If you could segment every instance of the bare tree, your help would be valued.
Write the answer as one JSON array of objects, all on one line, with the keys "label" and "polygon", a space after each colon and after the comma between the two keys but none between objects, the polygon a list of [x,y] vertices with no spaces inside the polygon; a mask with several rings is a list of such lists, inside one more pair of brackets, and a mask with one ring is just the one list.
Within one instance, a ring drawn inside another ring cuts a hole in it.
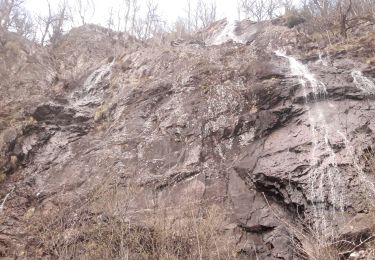
[{"label": "bare tree", "polygon": [[148,0],[146,5],[147,7],[147,11],[146,16],[144,22],[144,34],[143,38],[147,39],[148,38],[152,36],[156,31],[160,29],[159,27],[161,23],[161,18],[158,13],[158,4],[156,3],[152,0]]},{"label": "bare tree", "polygon": [[50,2],[47,0],[48,10],[48,15],[46,16],[38,16],[37,20],[39,29],[41,34],[41,39],[40,41],[41,45],[44,45],[46,38],[54,20],[54,19]]},{"label": "bare tree", "polygon": [[337,12],[336,19],[338,22],[340,30],[340,35],[345,38],[349,37],[347,34],[349,30],[356,27],[360,24],[369,22],[373,24],[375,21],[375,0],[337,0],[335,8],[336,12]]},{"label": "bare tree", "polygon": [[15,11],[11,21],[11,26],[9,29],[28,39],[32,41],[34,41],[36,37],[35,25],[31,15],[30,14],[27,10],[23,9],[19,9]]},{"label": "bare tree", "polygon": [[375,0],[357,0],[352,3],[353,5],[352,10],[353,16],[354,16],[358,19],[363,20],[361,21],[366,21],[374,23],[375,21]]},{"label": "bare tree", "polygon": [[0,28],[7,30],[12,26],[12,22],[14,21],[14,18],[22,8],[22,6],[24,2],[24,0],[0,0]]},{"label": "bare tree", "polygon": [[137,16],[139,8],[137,4],[132,11],[133,12],[132,21],[132,28],[131,33],[140,39],[147,39],[152,37],[158,34],[162,34],[166,29],[166,23],[162,19],[159,13],[158,4],[153,0],[148,0],[146,4],[146,12],[144,17]]},{"label": "bare tree", "polygon": [[[131,25],[131,19],[132,3],[133,0],[123,0],[121,3],[120,8],[117,8],[116,16],[114,11],[114,7],[112,7],[109,13],[109,17],[107,21],[107,27],[112,30],[129,32]],[[114,18],[115,15],[116,17]]]},{"label": "bare tree", "polygon": [[134,33],[134,26],[135,28],[137,21],[135,20],[139,19],[138,15],[140,10],[140,7],[138,3],[138,0],[123,0],[123,6],[122,11],[123,15],[124,27],[124,31],[130,33]]},{"label": "bare tree", "polygon": [[340,33],[344,38],[347,38],[347,32],[349,29],[348,22],[349,16],[352,10],[353,4],[352,5],[352,0],[346,0],[348,1],[340,0],[342,1],[338,1],[337,5],[339,13]]},{"label": "bare tree", "polygon": [[303,17],[306,22],[305,28],[310,32],[318,32],[325,37],[327,36],[330,41],[332,37],[340,36],[345,39],[348,37],[348,32],[362,24],[368,23],[373,24],[375,23],[375,0],[305,0],[301,0],[303,5],[302,10]]},{"label": "bare tree", "polygon": [[267,17],[267,9],[266,4],[264,0],[255,0],[254,3],[253,8],[249,9],[250,13],[258,20],[256,21],[261,21],[266,19]]},{"label": "bare tree", "polygon": [[65,1],[59,3],[58,10],[54,12],[49,1],[47,0],[48,10],[48,14],[45,16],[39,16],[37,20],[39,29],[41,34],[41,38],[40,42],[43,46],[48,39],[53,45],[60,39],[64,31],[64,27],[66,23],[71,17],[69,13],[68,6],[67,2]]},{"label": "bare tree", "polygon": [[315,6],[320,13],[320,15],[324,17],[328,16],[329,12],[331,8],[331,5],[333,1],[327,0],[312,0]]},{"label": "bare tree", "polygon": [[6,30],[15,32],[22,36],[23,36],[30,40],[33,40],[35,36],[34,23],[32,17],[28,11],[23,7],[24,0],[0,0],[0,28]]},{"label": "bare tree", "polygon": [[54,13],[54,18],[52,22],[52,30],[49,36],[50,36],[50,42],[53,46],[54,45],[60,40],[63,35],[66,23],[73,18],[69,12],[69,6],[66,1],[62,1],[64,2],[60,2],[57,10],[55,14]]},{"label": "bare tree", "polygon": [[209,25],[216,20],[217,14],[217,9],[216,2],[212,0],[197,0],[194,8],[192,0],[185,0],[185,8],[184,10],[185,14],[184,18],[179,17],[178,22],[180,28],[183,23],[185,28],[188,33],[192,33],[200,29]]},{"label": "bare tree", "polygon": [[95,12],[95,4],[93,0],[75,0],[75,4],[74,7],[75,11],[79,18],[82,25],[85,25],[87,22],[89,20],[94,16]]},{"label": "bare tree", "polygon": [[236,4],[237,18],[239,22],[241,19],[242,8],[241,4],[241,0],[237,0]]},{"label": "bare tree", "polygon": [[278,13],[280,10],[281,5],[280,1],[276,0],[241,0],[242,8],[243,12],[245,13],[247,17],[254,18],[258,21],[261,21],[267,19],[271,19],[275,17]]},{"label": "bare tree", "polygon": [[244,13],[246,17],[248,17],[252,16],[253,9],[255,5],[256,0],[240,0],[240,4],[241,8]]},{"label": "bare tree", "polygon": [[196,27],[198,24],[198,26],[197,30],[199,27],[203,28],[208,26],[216,20],[217,13],[217,9],[216,2],[212,1],[208,2],[204,0],[198,0],[196,10],[195,9],[196,17]]},{"label": "bare tree", "polygon": [[282,0],[281,3],[281,5],[284,9],[284,11],[286,14],[292,12],[294,8],[294,2],[296,1],[290,0]]},{"label": "bare tree", "polygon": [[120,8],[119,7],[115,13],[113,6],[109,12],[109,16],[107,19],[107,25],[108,29],[126,32],[130,34],[137,34],[138,28],[143,26],[144,18],[141,23],[139,15],[140,7],[137,0],[122,0]]},{"label": "bare tree", "polygon": [[181,17],[178,17],[178,18],[174,23],[172,30],[176,38],[181,38],[187,35],[191,32],[188,27],[187,22],[188,21]]},{"label": "bare tree", "polygon": [[123,0],[124,6],[124,24],[124,31],[127,32],[128,32],[129,28],[128,27],[130,23],[130,18],[132,7],[132,0]]},{"label": "bare tree", "polygon": [[282,2],[281,2],[278,0],[268,0],[268,1],[266,5],[266,10],[267,16],[269,19],[273,19],[273,18],[281,13],[279,13],[281,6],[282,8]]},{"label": "bare tree", "polygon": [[[191,0],[186,0],[186,7],[185,11],[186,15],[186,23],[188,32],[192,32],[192,14],[193,10],[192,9],[192,5]],[[181,25],[183,21],[184,20],[180,18],[178,21]]]},{"label": "bare tree", "polygon": [[107,29],[112,30],[113,30],[115,25],[114,24],[114,20],[113,16],[114,16],[113,12],[113,8],[111,8],[108,14],[108,19],[107,17],[106,23]]},{"label": "bare tree", "polygon": [[132,9],[131,26],[131,30],[128,31],[131,32],[133,34],[135,33],[135,29],[136,27],[138,14],[140,10],[140,6],[138,5],[138,1],[136,0],[132,0]]}]

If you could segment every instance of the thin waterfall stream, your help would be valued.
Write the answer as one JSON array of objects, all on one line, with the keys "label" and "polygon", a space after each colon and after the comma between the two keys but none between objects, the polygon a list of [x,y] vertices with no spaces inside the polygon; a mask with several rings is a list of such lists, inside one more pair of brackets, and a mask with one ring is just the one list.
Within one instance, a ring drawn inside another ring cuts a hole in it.
[{"label": "thin waterfall stream", "polygon": [[15,189],[14,186],[12,190],[11,188],[11,191],[6,194],[2,201],[0,205],[0,213],[2,213],[4,209],[5,204],[11,194],[14,190]]},{"label": "thin waterfall stream", "polygon": [[345,145],[348,158],[351,158],[352,162],[353,165],[358,175],[359,180],[362,188],[366,190],[367,198],[366,198],[371,205],[375,208],[375,199],[374,201],[375,193],[375,186],[373,182],[368,179],[360,164],[359,159],[355,152],[354,148],[351,144],[346,135],[341,132],[342,131],[337,131],[338,134],[343,138]]},{"label": "thin waterfall stream", "polygon": [[371,80],[364,76],[362,72],[358,70],[353,70],[351,73],[352,78],[353,76],[353,81],[356,87],[364,92],[368,94],[375,94],[375,83],[371,81]]},{"label": "thin waterfall stream", "polygon": [[[337,185],[340,180],[340,172],[338,167],[335,153],[330,144],[330,140],[332,131],[323,110],[316,101],[320,101],[325,100],[325,95],[327,94],[326,85],[320,81],[309,71],[308,67],[303,64],[294,58],[281,51],[276,51],[275,54],[288,60],[290,67],[291,75],[297,77],[302,88],[305,102],[305,106],[307,113],[311,137],[310,165],[308,195],[313,207],[313,216],[315,220],[315,227],[316,231],[323,232],[329,227],[328,220],[335,219],[338,215],[337,213],[343,211],[344,192],[340,189],[344,185]],[[324,152],[318,155],[318,151]]]}]

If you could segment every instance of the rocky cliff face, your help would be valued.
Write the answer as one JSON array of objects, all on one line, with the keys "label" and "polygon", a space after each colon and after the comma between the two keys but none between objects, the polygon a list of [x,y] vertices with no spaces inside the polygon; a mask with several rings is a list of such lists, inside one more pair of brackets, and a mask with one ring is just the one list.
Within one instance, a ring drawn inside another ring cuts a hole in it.
[{"label": "rocky cliff face", "polygon": [[[374,120],[375,66],[365,62],[374,55],[374,35],[362,31],[350,42],[323,48],[306,36],[284,26],[279,22],[256,24],[245,21],[239,24],[217,23],[201,35],[205,41],[183,41],[171,44],[142,43],[123,35],[114,35],[103,29],[91,26],[74,29],[56,48],[49,50],[36,47],[11,35],[0,47],[2,80],[1,85],[0,127],[1,133],[1,208],[0,255],[29,259],[46,257],[64,258],[56,246],[86,241],[80,235],[80,227],[91,228],[119,216],[138,226],[147,227],[151,218],[186,219],[184,212],[196,212],[201,220],[210,216],[205,209],[216,207],[215,216],[224,216],[215,226],[221,239],[235,249],[231,257],[242,259],[303,259],[298,248],[302,247],[305,253],[316,244],[317,238],[328,241],[344,239],[355,245],[347,248],[344,257],[357,250],[356,243],[369,239],[374,223],[372,216],[375,192],[375,175],[371,163],[375,126]],[[198,252],[203,259],[231,258],[216,255],[217,250],[213,247],[214,254]],[[47,236],[40,230],[54,230],[57,220],[65,223]],[[139,253],[130,251],[134,259],[142,258]],[[88,257],[82,250],[75,258]]]}]

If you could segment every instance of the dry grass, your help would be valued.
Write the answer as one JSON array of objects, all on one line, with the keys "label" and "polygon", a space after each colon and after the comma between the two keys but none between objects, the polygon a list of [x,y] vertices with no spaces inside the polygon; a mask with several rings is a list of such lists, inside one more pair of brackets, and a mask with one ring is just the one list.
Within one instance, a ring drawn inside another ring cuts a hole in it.
[{"label": "dry grass", "polygon": [[367,172],[373,176],[375,176],[375,148],[373,147],[368,147],[364,152],[362,156],[363,161],[364,161]]},{"label": "dry grass", "polygon": [[[369,254],[374,252],[374,247],[375,231],[373,221],[366,222],[366,228],[363,228],[363,223],[356,227],[356,216],[351,220],[342,224],[337,228],[332,228],[324,230],[320,228],[316,229],[312,228],[307,225],[307,231],[300,231],[293,228],[298,239],[293,239],[297,255],[299,255],[302,259],[311,260],[338,260],[347,259],[353,253],[367,250]],[[373,219],[373,213],[370,213],[365,217],[365,221]]]},{"label": "dry grass", "polygon": [[[38,249],[36,254],[53,259],[159,259],[167,260],[188,259],[235,259],[236,255],[233,245],[228,242],[222,230],[225,222],[225,212],[219,207],[214,205],[206,207],[196,204],[181,208],[177,211],[164,209],[154,209],[144,213],[145,219],[140,221],[133,218],[129,206],[133,196],[137,196],[136,187],[128,188],[124,191],[119,188],[108,190],[103,189],[94,191],[89,202],[82,203],[63,207],[60,211],[43,219],[39,217],[34,218],[33,227],[34,234],[37,234],[36,245]],[[88,210],[93,205],[102,205],[100,214],[94,214]],[[129,198],[118,203],[119,195],[123,199],[125,194]],[[38,218],[40,224],[34,225]]]},{"label": "dry grass", "polygon": [[[373,259],[375,256],[375,231],[372,219],[374,212],[367,213],[368,221],[368,225],[366,221],[366,229],[363,229],[362,233],[343,236],[343,234],[340,235],[339,232],[333,232],[321,230],[318,232],[312,232],[312,229],[307,232],[307,235],[302,235],[303,239],[299,240],[300,242],[296,243],[296,247],[302,257],[309,260],[321,260],[319,259],[334,260],[347,259],[351,254],[360,256],[364,258],[349,258],[352,259]],[[372,147],[368,147],[363,153],[360,159],[363,163],[365,172],[370,176],[375,177],[375,149]],[[350,221],[347,223],[342,225],[341,227],[350,227],[354,224]]]},{"label": "dry grass", "polygon": [[0,171],[0,182],[1,184],[4,180],[5,182],[6,176],[6,174],[4,172]]},{"label": "dry grass", "polygon": [[371,65],[375,65],[375,55],[374,57],[368,58],[366,61],[367,64]]},{"label": "dry grass", "polygon": [[94,117],[94,121],[97,122],[105,119],[106,118],[106,114],[108,111],[108,109],[106,105],[103,104],[101,105],[96,109]]},{"label": "dry grass", "polygon": [[336,260],[347,259],[350,255],[352,253],[364,248],[368,247],[373,238],[372,236],[367,237],[362,240],[358,240],[354,237],[351,238],[349,237],[345,239],[337,234],[337,236],[333,236],[331,235],[327,236],[321,232],[317,233],[312,232],[308,232],[302,236],[303,238],[295,241],[295,246],[297,254],[303,259],[310,260]]},{"label": "dry grass", "polygon": [[[300,216],[298,221],[301,226],[292,223],[282,218],[282,214],[271,206],[265,194],[263,194],[266,202],[271,211],[279,221],[287,226],[291,232],[291,242],[294,248],[297,259],[314,260],[338,260],[347,259],[352,253],[363,252],[369,256],[375,256],[375,227],[370,220],[368,226],[369,230],[363,230],[363,233],[345,235],[337,231],[337,228],[323,228],[322,226],[314,227],[313,224],[307,222],[306,219]],[[352,225],[355,219],[355,216],[352,220],[343,224],[339,227],[348,227],[353,228]],[[371,221],[375,213],[371,213],[367,216]],[[360,258],[363,259],[373,259],[371,258]]]},{"label": "dry grass", "polygon": [[308,260],[323,260],[321,259],[330,260],[340,260],[340,252],[336,246],[332,243],[328,243],[325,241],[318,240],[317,238],[311,238],[311,239],[304,241],[301,246],[296,248],[299,252],[302,258]]}]

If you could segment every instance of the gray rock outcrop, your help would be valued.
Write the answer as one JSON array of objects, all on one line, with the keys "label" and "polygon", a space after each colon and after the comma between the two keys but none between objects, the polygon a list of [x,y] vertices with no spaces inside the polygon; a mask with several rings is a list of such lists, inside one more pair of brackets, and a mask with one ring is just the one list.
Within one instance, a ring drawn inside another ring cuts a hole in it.
[{"label": "gray rock outcrop", "polygon": [[[111,202],[122,206],[127,218],[142,225],[155,209],[168,211],[171,216],[192,204],[219,205],[226,217],[222,227],[228,240],[234,240],[238,259],[298,259],[294,244],[304,240],[311,229],[318,232],[334,233],[356,216],[369,214],[374,208],[375,176],[364,157],[371,153],[375,137],[375,106],[371,83],[375,82],[375,67],[364,62],[365,56],[333,51],[319,60],[317,47],[307,48],[297,31],[269,23],[261,26],[246,45],[234,42],[213,46],[184,42],[175,46],[165,45],[157,46],[118,36],[115,40],[103,29],[84,27],[70,33],[56,49],[47,51],[43,49],[28,53],[23,49],[11,50],[21,53],[13,59],[15,63],[35,58],[29,65],[12,65],[6,58],[9,80],[1,82],[1,173],[7,175],[0,188],[1,198],[9,194],[1,210],[0,255],[31,259],[54,253],[35,250],[40,245],[30,227],[34,217],[42,221],[63,208],[74,222],[74,204],[93,218],[106,218],[102,204],[110,203],[100,194],[93,204],[86,203],[98,189],[118,191]],[[76,46],[77,39],[86,35],[98,39],[89,44]],[[289,54],[276,55],[274,51],[285,48]],[[2,46],[0,54],[5,57],[9,47]],[[71,237],[74,232],[67,229],[64,237]],[[129,187],[136,187],[130,198]],[[341,231],[343,237],[351,231]],[[241,30],[246,34],[246,23]]]}]

